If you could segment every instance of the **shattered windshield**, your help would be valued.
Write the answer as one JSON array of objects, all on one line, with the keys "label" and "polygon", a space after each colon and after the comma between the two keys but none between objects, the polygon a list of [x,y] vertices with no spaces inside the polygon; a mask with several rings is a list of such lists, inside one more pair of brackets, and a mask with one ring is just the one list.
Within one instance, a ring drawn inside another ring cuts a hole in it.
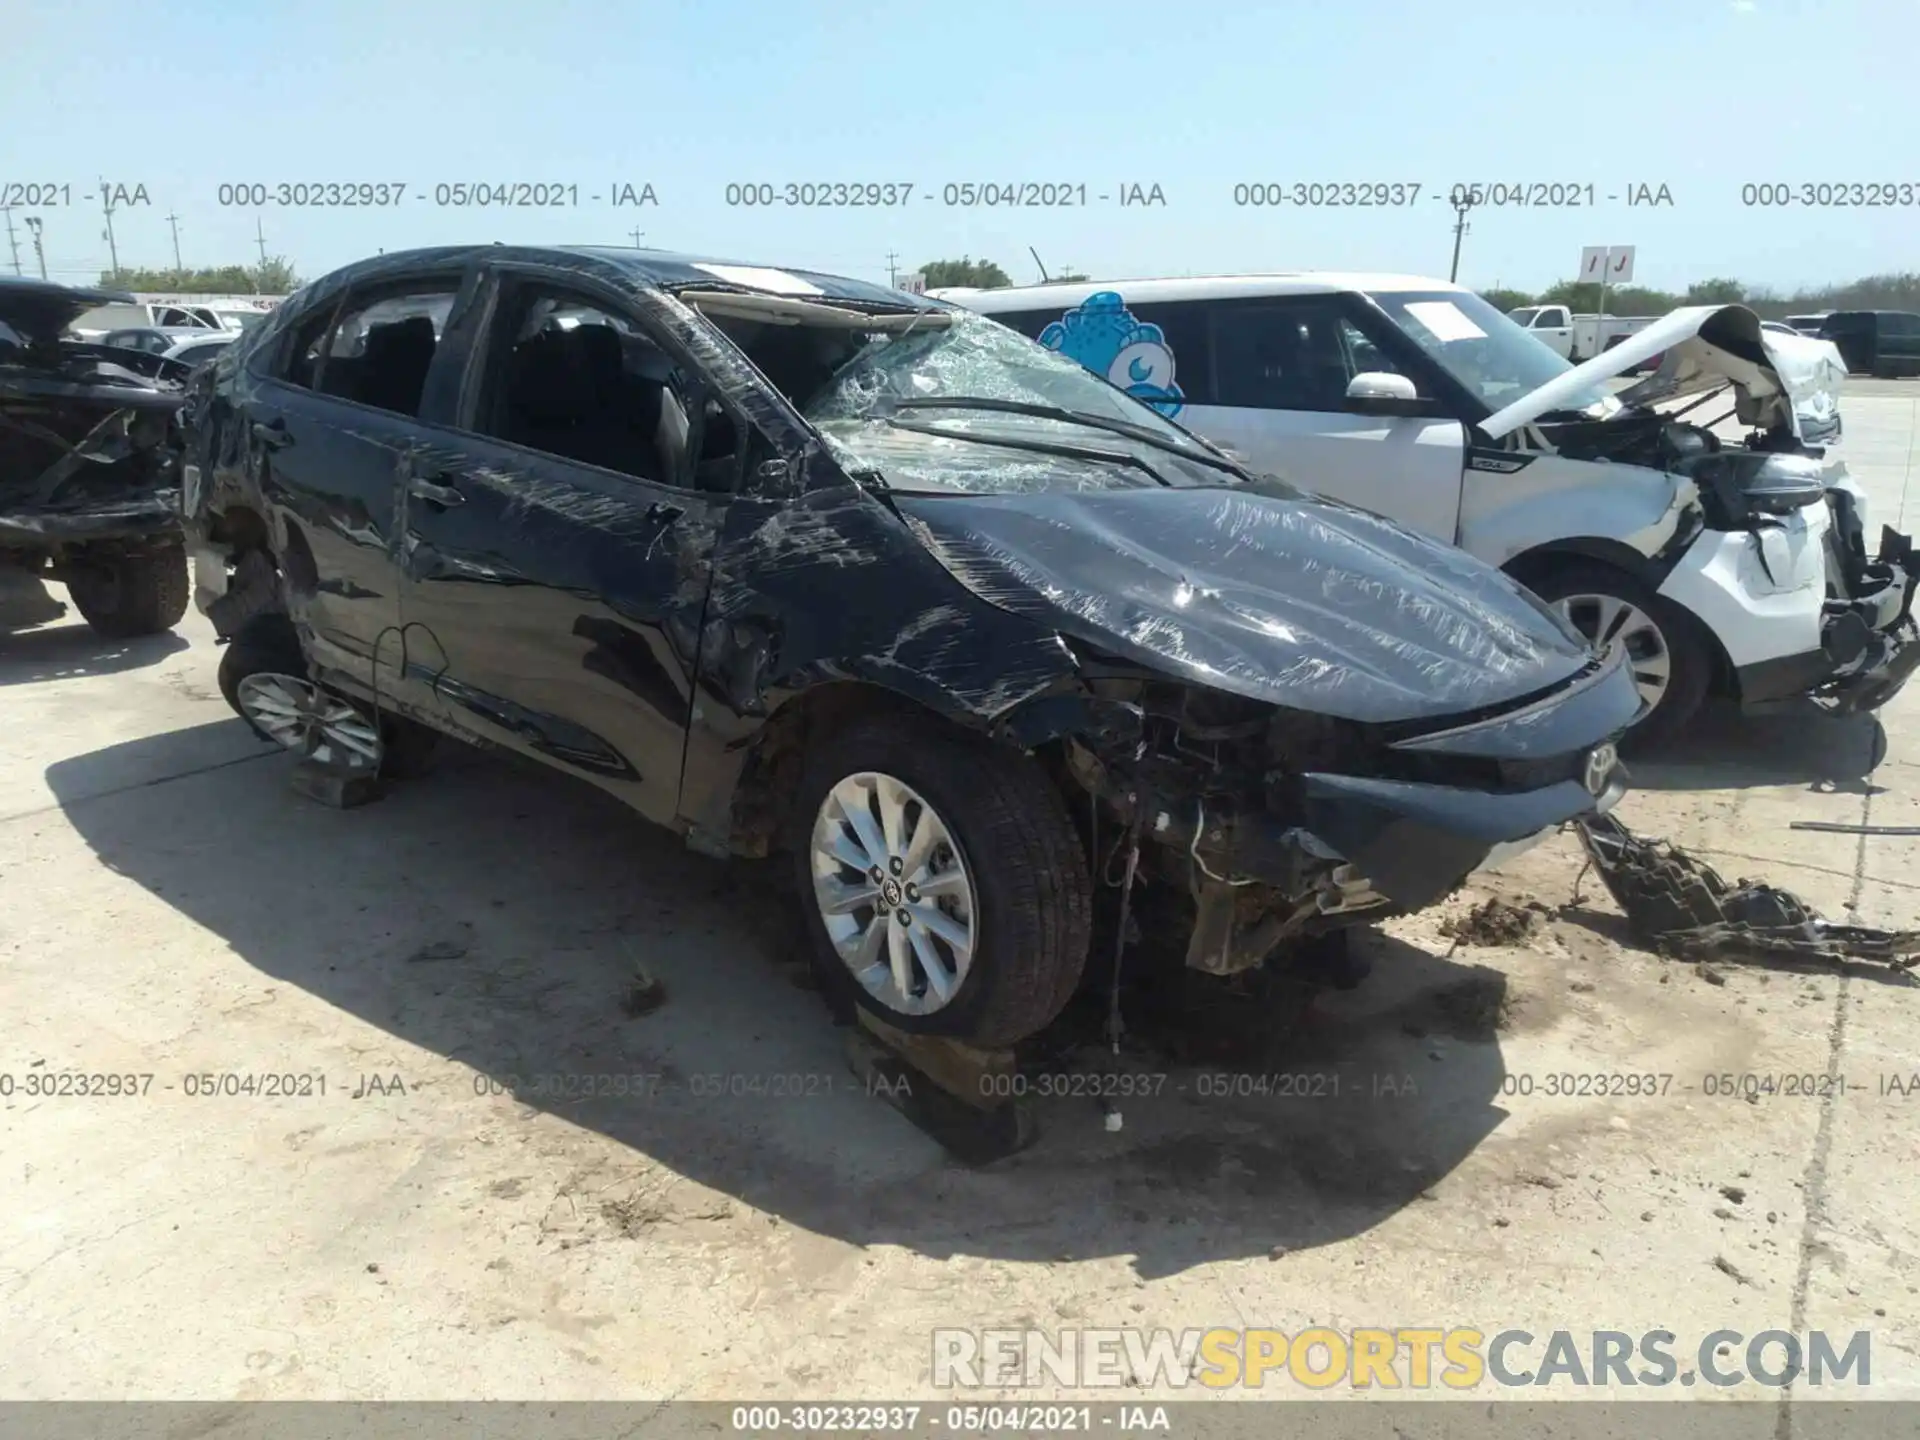
[{"label": "shattered windshield", "polygon": [[993,320],[964,312],[939,313],[940,323],[888,331],[759,325],[733,320],[717,321],[829,442],[845,469],[873,474],[895,489],[979,493],[1235,484],[1239,478],[1209,447],[1073,361],[1058,356]]},{"label": "shattered windshield", "polygon": [[[1574,367],[1539,339],[1477,295],[1466,291],[1371,293],[1369,298],[1441,367],[1492,410],[1499,411]],[[1561,409],[1584,412],[1596,418],[1619,407],[1606,390],[1595,384],[1575,394]]]}]

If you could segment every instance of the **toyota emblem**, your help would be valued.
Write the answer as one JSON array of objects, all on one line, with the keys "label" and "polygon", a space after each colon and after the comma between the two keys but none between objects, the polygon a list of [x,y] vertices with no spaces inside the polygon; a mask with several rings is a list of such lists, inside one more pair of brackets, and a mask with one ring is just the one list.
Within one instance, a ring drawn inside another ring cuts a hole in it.
[{"label": "toyota emblem", "polygon": [[1585,785],[1591,794],[1598,797],[1604,793],[1610,776],[1617,763],[1617,753],[1614,744],[1605,743],[1594,748],[1587,757],[1584,776]]}]

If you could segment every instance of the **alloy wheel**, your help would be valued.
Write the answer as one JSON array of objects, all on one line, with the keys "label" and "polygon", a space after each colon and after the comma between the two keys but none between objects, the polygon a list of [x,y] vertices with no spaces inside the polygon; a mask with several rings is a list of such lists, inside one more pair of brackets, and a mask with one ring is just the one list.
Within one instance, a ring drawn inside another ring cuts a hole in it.
[{"label": "alloy wheel", "polygon": [[972,964],[976,941],[977,898],[967,861],[943,819],[913,788],[889,774],[865,772],[845,776],[823,799],[812,829],[810,858],[814,897],[824,928],[842,962],[864,989],[890,1011],[905,1015],[928,1015],[944,1008],[961,990]]},{"label": "alloy wheel", "polygon": [[1666,637],[1653,617],[1632,602],[1608,594],[1575,594],[1556,601],[1553,607],[1597,648],[1607,652],[1622,650],[1645,707],[1643,717],[1659,705],[1672,681],[1672,656]]},{"label": "alloy wheel", "polygon": [[322,763],[360,772],[378,771],[382,749],[378,728],[352,705],[319,689],[307,680],[286,674],[263,672],[245,676],[236,687],[236,700],[244,716],[263,734],[290,751],[296,751]]}]

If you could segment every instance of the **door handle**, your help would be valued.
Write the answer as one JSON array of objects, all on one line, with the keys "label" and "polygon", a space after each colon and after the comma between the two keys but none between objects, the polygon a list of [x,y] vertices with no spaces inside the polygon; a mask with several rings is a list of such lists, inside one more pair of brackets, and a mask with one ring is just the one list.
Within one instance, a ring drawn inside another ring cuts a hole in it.
[{"label": "door handle", "polygon": [[254,422],[251,426],[250,432],[254,440],[269,449],[279,449],[290,445],[293,439],[282,418],[265,422]]},{"label": "door handle", "polygon": [[408,489],[410,494],[426,501],[431,505],[442,508],[463,504],[466,497],[459,489],[422,478],[415,478],[409,481]]}]

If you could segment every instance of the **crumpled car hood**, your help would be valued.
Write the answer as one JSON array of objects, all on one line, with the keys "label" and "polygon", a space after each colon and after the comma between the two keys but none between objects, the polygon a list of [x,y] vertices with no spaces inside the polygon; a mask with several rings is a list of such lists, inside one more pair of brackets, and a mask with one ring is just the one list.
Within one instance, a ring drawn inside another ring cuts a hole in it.
[{"label": "crumpled car hood", "polygon": [[1742,304],[1682,307],[1494,413],[1477,427],[1492,439],[1499,439],[1569,403],[1584,390],[1621,375],[1657,355],[1663,357],[1657,371],[1617,395],[1623,406],[1650,405],[1730,384],[1735,392],[1738,417],[1743,423],[1769,429],[1776,424],[1794,425],[1795,398],[1763,336],[1758,315]]},{"label": "crumpled car hood", "polygon": [[76,318],[91,309],[110,304],[135,304],[135,297],[129,292],[68,286],[24,277],[0,277],[0,321],[24,337],[45,343],[54,340]]},{"label": "crumpled car hood", "polygon": [[1272,703],[1372,723],[1418,720],[1509,703],[1555,686],[1581,671],[1593,658],[1582,639],[1500,571],[1364,511],[1317,499],[1267,494],[1243,488],[1143,489],[945,497],[897,493],[891,498],[924,544],[955,576],[982,598],[1096,647],[1172,675]]},{"label": "crumpled car hood", "polygon": [[1844,359],[1832,341],[1804,335],[1791,336],[1763,329],[1762,338],[1792,401],[1798,436],[1813,443],[1832,437],[1839,427],[1839,397],[1848,373]]}]

